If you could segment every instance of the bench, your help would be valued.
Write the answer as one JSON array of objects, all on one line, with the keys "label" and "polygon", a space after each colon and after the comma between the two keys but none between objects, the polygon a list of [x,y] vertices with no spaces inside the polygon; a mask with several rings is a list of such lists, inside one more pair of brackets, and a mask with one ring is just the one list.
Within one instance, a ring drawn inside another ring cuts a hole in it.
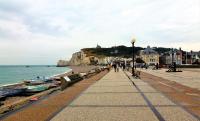
[{"label": "bench", "polygon": [[135,74],[135,78],[136,78],[140,79],[140,75],[141,71],[136,71]]}]

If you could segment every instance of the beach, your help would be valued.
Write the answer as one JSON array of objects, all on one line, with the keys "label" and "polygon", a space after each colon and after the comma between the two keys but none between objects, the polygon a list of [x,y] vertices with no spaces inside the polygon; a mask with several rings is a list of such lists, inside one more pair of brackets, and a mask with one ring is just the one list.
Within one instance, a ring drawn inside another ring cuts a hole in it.
[{"label": "beach", "polygon": [[[25,121],[30,120],[28,121],[33,121],[37,120],[38,121],[42,121],[46,120],[64,107],[69,103],[78,95],[84,90],[92,84],[97,81],[104,76],[107,72],[107,70],[105,70],[95,75],[85,79],[64,90],[65,91],[60,91],[60,90],[54,93],[49,95],[43,99],[42,99],[38,101],[33,104],[30,104],[30,106],[26,106],[25,108],[20,109],[20,111],[17,111],[7,116],[2,120],[9,121],[17,121],[15,120]],[[90,67],[91,66],[83,66],[85,67],[78,66],[74,67],[74,72],[86,72],[90,70],[95,68],[94,66]]]},{"label": "beach", "polygon": [[[1,104],[0,109],[1,109],[3,109],[4,111],[4,107],[12,107],[18,106],[18,105],[14,103],[20,100],[23,102],[26,102],[22,104],[21,103],[20,101],[20,105],[22,105],[23,105],[27,103],[27,100],[29,100],[33,97],[35,96],[33,95],[27,96],[21,95],[23,96],[18,96],[8,97],[3,101],[1,101],[2,106]],[[71,71],[69,71],[66,73],[64,73],[56,75],[56,77],[58,77],[70,75],[72,74],[72,70],[73,72],[74,73],[78,73],[82,72],[87,73],[91,70],[97,68],[96,66],[71,66],[70,69],[71,67]],[[57,91],[59,90],[59,86],[58,88],[54,88],[49,90],[34,94],[36,95],[40,95],[38,96],[39,98],[44,96],[47,95],[52,92]],[[23,85],[21,84],[17,84],[19,83],[8,86],[11,87],[11,88],[16,86],[17,85]],[[3,111],[1,110],[1,112],[2,113]]]},{"label": "beach", "polygon": [[[1,71],[0,78],[1,82],[0,84],[0,88],[10,88],[19,87],[23,85],[24,85],[23,79],[24,77],[24,80],[28,80],[32,78],[36,78],[36,76],[41,76],[41,75],[46,77],[50,77],[59,73],[63,73],[65,74],[70,73],[70,68],[66,67],[47,66],[45,65],[37,65],[27,66],[29,67],[22,65],[9,65],[7,66],[0,66],[0,73]],[[4,100],[1,100],[1,104],[0,107],[4,106],[5,105],[9,105],[18,100],[22,100],[27,98],[29,96],[23,95],[19,95],[21,96],[14,96],[8,97]]]},{"label": "beach", "polygon": [[95,66],[91,65],[92,66],[84,65],[82,65],[78,66],[70,66],[68,67],[72,70],[67,73],[64,73],[56,75],[56,77],[67,76],[73,73],[76,73],[74,74],[79,73],[84,73],[88,72],[93,69],[97,68],[99,66]]}]

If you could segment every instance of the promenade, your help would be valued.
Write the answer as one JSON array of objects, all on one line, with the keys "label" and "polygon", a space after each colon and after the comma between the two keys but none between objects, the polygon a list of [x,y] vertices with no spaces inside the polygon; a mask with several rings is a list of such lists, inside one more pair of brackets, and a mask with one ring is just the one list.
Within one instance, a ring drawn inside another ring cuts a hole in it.
[{"label": "promenade", "polygon": [[139,79],[132,79],[130,72],[124,72],[120,70],[119,72],[114,72],[112,69],[108,74],[85,90],[85,91],[75,99],[66,107],[54,116],[51,120],[54,121],[166,121],[198,121],[198,119],[194,117],[188,112],[186,111],[179,105],[173,102],[163,95],[163,94],[152,87],[147,83]]},{"label": "promenade", "polygon": [[167,73],[165,72],[169,69],[152,70],[153,69],[140,69],[140,71],[148,73],[156,76],[161,77],[165,79],[167,79],[178,83],[188,87],[193,88],[200,90],[200,69],[183,69],[182,68],[183,72],[179,72],[175,73],[171,72]]}]

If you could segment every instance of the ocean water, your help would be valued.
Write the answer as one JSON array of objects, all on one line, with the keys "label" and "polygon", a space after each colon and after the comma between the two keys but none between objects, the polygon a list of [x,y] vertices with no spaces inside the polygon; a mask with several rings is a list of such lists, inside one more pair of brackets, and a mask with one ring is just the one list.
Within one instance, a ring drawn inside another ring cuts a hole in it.
[{"label": "ocean water", "polygon": [[8,84],[16,83],[21,82],[24,80],[33,79],[37,77],[38,76],[42,76],[48,77],[59,74],[64,73],[70,71],[70,68],[65,67],[61,67],[51,66],[49,67],[45,65],[31,65],[27,67],[28,66],[23,66],[19,65],[21,66],[0,66],[0,86]]}]

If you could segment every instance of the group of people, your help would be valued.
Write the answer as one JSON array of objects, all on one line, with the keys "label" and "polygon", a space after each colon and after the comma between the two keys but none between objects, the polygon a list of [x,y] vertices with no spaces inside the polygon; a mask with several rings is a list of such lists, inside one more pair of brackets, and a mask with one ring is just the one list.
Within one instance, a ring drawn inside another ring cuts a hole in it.
[{"label": "group of people", "polygon": [[[127,68],[127,72],[131,66],[129,65],[124,64],[126,63],[114,62],[112,63],[112,67],[113,67],[115,72],[119,72],[119,68],[121,68],[124,72]],[[136,65],[135,63],[134,67],[136,70],[136,66],[143,69],[143,68],[148,69],[149,65],[145,63],[141,65]],[[159,65],[157,62],[156,66],[155,64],[153,69],[157,69],[155,70],[159,69]]]},{"label": "group of people", "polygon": [[112,66],[114,68],[115,72],[119,72],[119,68],[120,66],[123,70],[123,72],[126,68],[126,67],[125,63],[119,63],[121,64],[117,63],[113,63]]}]

